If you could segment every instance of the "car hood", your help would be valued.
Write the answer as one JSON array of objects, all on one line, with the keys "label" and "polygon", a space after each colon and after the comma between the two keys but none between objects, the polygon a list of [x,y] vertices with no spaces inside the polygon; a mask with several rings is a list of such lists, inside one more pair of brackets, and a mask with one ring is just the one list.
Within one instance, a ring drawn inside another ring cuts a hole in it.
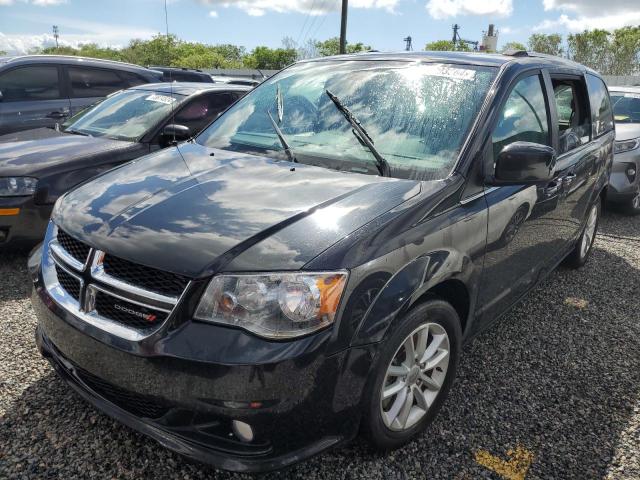
[{"label": "car hood", "polygon": [[616,129],[616,141],[622,141],[640,137],[640,123],[617,123],[615,127]]},{"label": "car hood", "polygon": [[269,158],[210,149],[194,143],[188,143],[141,158],[107,173],[67,194],[54,213],[54,221],[68,233],[97,248],[137,263],[195,278],[206,276],[220,270],[237,271],[277,269],[297,269],[345,236],[420,192],[421,182],[334,171],[323,168],[274,160]]},{"label": "car hood", "polygon": [[[37,177],[41,172],[57,167],[61,164],[107,152],[118,152],[129,149],[137,148],[138,144],[134,142],[121,141],[95,137],[90,137],[66,133],[48,129],[36,129],[20,133],[19,137],[12,134],[6,136],[10,140],[0,142],[0,171],[3,176],[9,176],[32,175]],[[12,137],[16,141],[11,141]]]}]

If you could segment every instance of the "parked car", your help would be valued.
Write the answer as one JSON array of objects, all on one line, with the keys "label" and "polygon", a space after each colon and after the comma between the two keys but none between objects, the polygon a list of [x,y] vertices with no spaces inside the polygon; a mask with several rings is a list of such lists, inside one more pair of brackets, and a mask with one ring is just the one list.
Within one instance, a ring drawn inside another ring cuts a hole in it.
[{"label": "parked car", "polygon": [[0,135],[21,130],[53,126],[115,91],[142,84],[161,81],[161,73],[134,65],[119,62],[72,56],[44,55],[28,55],[12,57],[0,57]]},{"label": "parked car", "polygon": [[189,138],[198,133],[220,113],[249,89],[241,86],[220,86],[212,84],[184,83],[142,85],[113,94],[97,105],[80,113],[59,129],[41,128],[0,136],[0,248],[10,246],[26,247],[41,241],[54,203],[60,195],[79,184],[121,164]]},{"label": "parked car", "polygon": [[151,66],[148,68],[161,72],[163,76],[163,81],[168,82],[192,82],[213,83],[212,76],[197,69],[192,69],[172,67]]},{"label": "parked car", "polygon": [[640,214],[640,87],[609,87],[613,106],[614,118],[616,125],[616,140],[614,146],[614,160],[607,197],[610,202],[621,205],[631,214],[635,215]]},{"label": "parked car", "polygon": [[[591,251],[613,155],[614,127],[607,88],[597,73],[561,58],[530,55],[508,56],[453,52],[412,52],[399,54],[368,53],[303,61],[280,72],[244,96],[191,142],[184,143],[112,171],[68,193],[57,202],[42,249],[29,258],[35,285],[32,301],[38,317],[37,344],[61,376],[94,406],[180,454],[230,470],[266,470],[282,467],[354,438],[360,431],[379,449],[398,448],[422,432],[440,409],[454,379],[463,343],[490,325],[563,261],[577,268],[585,263]],[[557,104],[569,94],[571,111],[559,117]]]}]

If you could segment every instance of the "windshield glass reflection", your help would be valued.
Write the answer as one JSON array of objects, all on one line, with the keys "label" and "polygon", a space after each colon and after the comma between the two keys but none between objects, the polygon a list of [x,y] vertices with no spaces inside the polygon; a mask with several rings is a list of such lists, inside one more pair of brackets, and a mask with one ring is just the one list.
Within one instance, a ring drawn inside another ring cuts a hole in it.
[{"label": "windshield glass reflection", "polygon": [[[416,62],[352,60],[301,63],[281,72],[265,82],[241,100],[198,137],[198,143],[215,148],[275,157],[286,160],[292,157],[299,162],[362,173],[379,174],[376,158],[331,98],[332,93],[356,117],[379,153],[389,165],[389,174],[394,177],[426,180],[441,179],[449,174],[459,154],[462,145],[495,75],[496,68]],[[293,155],[289,155],[274,125],[274,120]]]}]

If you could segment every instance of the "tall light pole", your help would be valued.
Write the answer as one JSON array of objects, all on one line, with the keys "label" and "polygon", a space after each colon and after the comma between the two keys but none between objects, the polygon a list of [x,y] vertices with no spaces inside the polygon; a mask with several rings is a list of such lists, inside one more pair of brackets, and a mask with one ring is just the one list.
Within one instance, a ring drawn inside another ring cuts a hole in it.
[{"label": "tall light pole", "polygon": [[55,39],[56,45],[56,49],[60,48],[59,47],[58,42],[59,33],[59,30],[57,25],[53,25],[53,35]]},{"label": "tall light pole", "polygon": [[339,54],[346,54],[346,40],[347,18],[348,4],[348,0],[342,0],[341,24]]}]

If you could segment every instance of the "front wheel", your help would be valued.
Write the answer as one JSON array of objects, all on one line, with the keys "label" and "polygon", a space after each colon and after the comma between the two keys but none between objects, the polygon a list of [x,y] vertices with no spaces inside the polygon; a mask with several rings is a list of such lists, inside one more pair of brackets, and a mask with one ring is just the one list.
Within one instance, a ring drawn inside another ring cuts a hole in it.
[{"label": "front wheel", "polygon": [[625,209],[628,214],[635,215],[640,215],[640,186],[638,190],[632,199],[628,200],[625,206]]},{"label": "front wheel", "polygon": [[445,301],[433,299],[425,302],[412,309],[405,317],[397,330],[391,334],[381,347],[364,400],[365,413],[363,421],[363,431],[374,446],[381,449],[397,448],[408,442],[427,427],[439,410],[454,379],[460,350],[461,335],[460,320],[454,308]]},{"label": "front wheel", "polygon": [[574,248],[565,260],[565,264],[572,268],[578,268],[583,266],[586,262],[592,250],[596,235],[601,211],[601,203],[598,199],[590,208],[584,229]]}]

